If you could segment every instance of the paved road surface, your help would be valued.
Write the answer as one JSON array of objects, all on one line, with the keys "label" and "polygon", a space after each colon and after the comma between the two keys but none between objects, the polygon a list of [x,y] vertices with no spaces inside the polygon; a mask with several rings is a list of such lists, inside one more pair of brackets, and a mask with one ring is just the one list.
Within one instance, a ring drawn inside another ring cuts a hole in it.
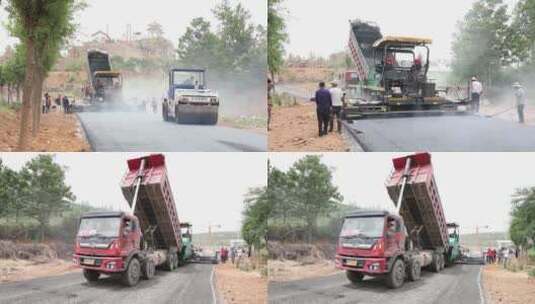
[{"label": "paved road surface", "polygon": [[[374,152],[390,152],[394,151],[403,152],[423,151],[436,152],[528,152],[535,151],[535,127],[522,125],[497,118],[489,118],[477,115],[466,115],[462,116],[401,117],[396,117],[373,119],[356,120],[345,125],[352,129],[355,138],[365,151]],[[285,92],[298,98],[308,100],[314,93],[299,86],[288,84],[277,86],[279,92]]]},{"label": "paved road surface", "polygon": [[82,112],[78,115],[93,149],[98,152],[123,152],[140,151],[163,152],[232,152],[236,151],[251,152],[267,151],[267,136],[261,134],[233,128],[217,126],[183,125],[163,121],[160,116],[141,112]]},{"label": "paved road surface", "polygon": [[423,271],[421,280],[414,282],[407,282],[402,288],[394,290],[388,289],[380,279],[369,278],[359,285],[352,285],[346,278],[344,273],[333,276],[281,283],[271,283],[269,287],[269,304],[275,304],[291,303],[318,304],[322,303],[329,304],[339,304],[346,303],[357,304],[362,303],[371,304],[375,303],[386,304],[480,304],[481,300],[478,279],[480,271],[480,266],[472,265],[456,265],[437,274]]},{"label": "paved road surface", "polygon": [[120,304],[125,303],[129,304],[144,303],[154,304],[165,303],[177,303],[210,304],[215,303],[212,291],[211,278],[213,266],[204,264],[190,264],[180,268],[174,272],[158,271],[153,279],[140,281],[139,285],[131,288],[125,287],[117,281],[110,278],[105,278],[94,284],[87,283],[80,272],[54,277],[43,278],[20,282],[0,284],[0,303],[20,304],[71,303],[103,303]]},{"label": "paved road surface", "polygon": [[535,127],[522,125],[498,119],[472,115],[458,116],[412,117],[358,120],[348,125],[355,131],[357,139],[366,151],[378,152],[395,151],[405,152],[414,151],[447,152],[451,151],[460,152],[502,152],[535,151]]}]

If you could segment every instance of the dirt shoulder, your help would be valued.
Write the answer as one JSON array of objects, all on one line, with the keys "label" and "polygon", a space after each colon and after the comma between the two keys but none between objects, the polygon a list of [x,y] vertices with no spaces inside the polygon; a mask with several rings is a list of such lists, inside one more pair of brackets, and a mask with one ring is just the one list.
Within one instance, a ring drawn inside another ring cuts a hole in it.
[{"label": "dirt shoulder", "polygon": [[223,297],[226,304],[260,304],[267,303],[267,279],[263,277],[258,273],[253,271],[249,272],[242,271],[232,265],[233,264],[228,262],[224,264],[219,264],[215,267],[216,287],[220,295]]},{"label": "dirt shoulder", "polygon": [[488,265],[483,268],[482,281],[487,298],[491,304],[505,303],[510,304],[524,304],[533,303],[535,296],[535,279],[530,279],[526,272],[511,272],[498,265]]},{"label": "dirt shoulder", "polygon": [[44,262],[39,262],[27,260],[13,259],[0,259],[0,283],[21,281],[26,280],[43,277],[56,276],[73,272],[78,272],[81,270],[68,261],[59,259],[55,259]]},{"label": "dirt shoulder", "polygon": [[305,263],[286,260],[287,261],[272,260],[268,262],[269,281],[282,282],[300,280],[310,278],[329,276],[335,274],[342,272],[336,269],[334,262],[330,260],[316,261],[312,263]]},{"label": "dirt shoulder", "polygon": [[277,106],[272,109],[272,116],[271,129],[268,133],[268,143],[269,151],[276,152],[345,152],[350,150],[349,146],[340,134],[333,132],[323,137],[318,137],[318,129],[315,105],[311,103],[298,102],[296,106]]},{"label": "dirt shoulder", "polygon": [[[82,128],[75,114],[70,114],[66,115],[58,111],[53,111],[42,116],[41,121],[41,127],[37,136],[31,140],[29,151],[44,152],[53,152],[57,151],[68,152],[85,152],[91,150],[90,146],[86,139]],[[20,113],[13,110],[3,109],[0,113],[0,151],[4,151],[9,152],[16,151],[19,134],[20,122]]]}]

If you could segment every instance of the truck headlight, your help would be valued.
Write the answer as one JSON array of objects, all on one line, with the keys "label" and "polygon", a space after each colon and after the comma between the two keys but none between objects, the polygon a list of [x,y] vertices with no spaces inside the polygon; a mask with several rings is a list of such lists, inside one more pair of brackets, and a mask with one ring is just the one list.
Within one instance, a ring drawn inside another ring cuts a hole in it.
[{"label": "truck headlight", "polygon": [[380,266],[380,263],[373,263],[369,265],[368,268],[368,269],[372,271],[376,271],[379,270]]},{"label": "truck headlight", "polygon": [[116,262],[109,262],[106,266],[107,269],[115,269],[116,267]]}]

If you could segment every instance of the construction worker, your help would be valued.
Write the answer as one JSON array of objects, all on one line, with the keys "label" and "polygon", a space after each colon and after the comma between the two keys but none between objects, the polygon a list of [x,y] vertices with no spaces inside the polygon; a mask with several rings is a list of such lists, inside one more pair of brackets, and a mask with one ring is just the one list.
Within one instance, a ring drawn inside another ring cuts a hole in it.
[{"label": "construction worker", "polygon": [[338,133],[341,133],[341,116],[342,108],[344,104],[344,92],[338,87],[338,83],[334,80],[331,84],[331,89],[329,90],[331,95],[332,105],[332,111],[330,121],[329,132],[333,131],[334,120],[336,117],[337,125],[337,129]]},{"label": "construction worker", "polygon": [[525,92],[521,84],[517,82],[513,85],[514,91],[516,104],[518,116],[519,118],[519,123],[524,124],[524,110],[526,101]]},{"label": "construction worker", "polygon": [[319,82],[319,89],[316,91],[314,100],[316,102],[316,106],[318,123],[319,135],[321,137],[328,134],[328,127],[332,105],[331,93],[325,87],[325,82]]},{"label": "construction worker", "polygon": [[483,88],[482,83],[478,81],[477,77],[473,76],[471,82],[470,89],[471,95],[471,99],[473,106],[474,112],[479,112],[480,104],[480,98],[483,92]]}]

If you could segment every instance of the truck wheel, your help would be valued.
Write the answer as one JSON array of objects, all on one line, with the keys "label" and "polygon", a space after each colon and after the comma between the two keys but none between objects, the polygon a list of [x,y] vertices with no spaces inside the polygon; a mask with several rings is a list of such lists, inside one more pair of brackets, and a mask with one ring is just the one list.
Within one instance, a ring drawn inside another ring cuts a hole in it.
[{"label": "truck wheel", "polygon": [[174,261],[173,259],[174,265],[174,269],[177,269],[179,266],[180,262],[178,256],[179,255],[175,253],[174,255],[173,253]]},{"label": "truck wheel", "polygon": [[440,272],[441,268],[440,254],[435,253],[434,255],[433,253],[433,260],[430,266],[431,270],[436,273]]},{"label": "truck wheel", "polygon": [[405,278],[406,271],[405,268],[405,264],[402,259],[397,259],[394,263],[390,272],[387,274],[386,279],[386,285],[390,288],[395,289],[400,287],[403,285]]},{"label": "truck wheel", "polygon": [[85,278],[88,282],[94,282],[98,281],[99,277],[100,277],[100,273],[96,271],[87,269],[84,269],[83,272],[83,274]]},{"label": "truck wheel", "polygon": [[122,283],[127,286],[135,286],[139,281],[141,274],[141,269],[139,261],[137,258],[132,258],[128,265],[126,270],[122,274]]},{"label": "truck wheel", "polygon": [[155,273],[155,265],[153,261],[149,259],[147,259],[147,260],[144,264],[143,271],[142,276],[143,274],[143,278],[148,280],[154,277]]},{"label": "truck wheel", "polygon": [[350,281],[355,284],[358,283],[362,282],[364,278],[364,276],[362,273],[354,271],[346,270],[346,276],[348,279]]},{"label": "truck wheel", "polygon": [[408,271],[408,277],[410,281],[416,281],[420,279],[421,275],[421,266],[419,262],[418,261],[414,261],[410,264],[410,268]]},{"label": "truck wheel", "polygon": [[163,105],[162,106],[162,116],[164,121],[168,121],[169,119],[167,110],[167,106]]},{"label": "truck wheel", "polygon": [[171,271],[176,270],[178,261],[176,253],[169,253],[168,256],[167,260],[165,264],[165,269],[169,271]]}]

